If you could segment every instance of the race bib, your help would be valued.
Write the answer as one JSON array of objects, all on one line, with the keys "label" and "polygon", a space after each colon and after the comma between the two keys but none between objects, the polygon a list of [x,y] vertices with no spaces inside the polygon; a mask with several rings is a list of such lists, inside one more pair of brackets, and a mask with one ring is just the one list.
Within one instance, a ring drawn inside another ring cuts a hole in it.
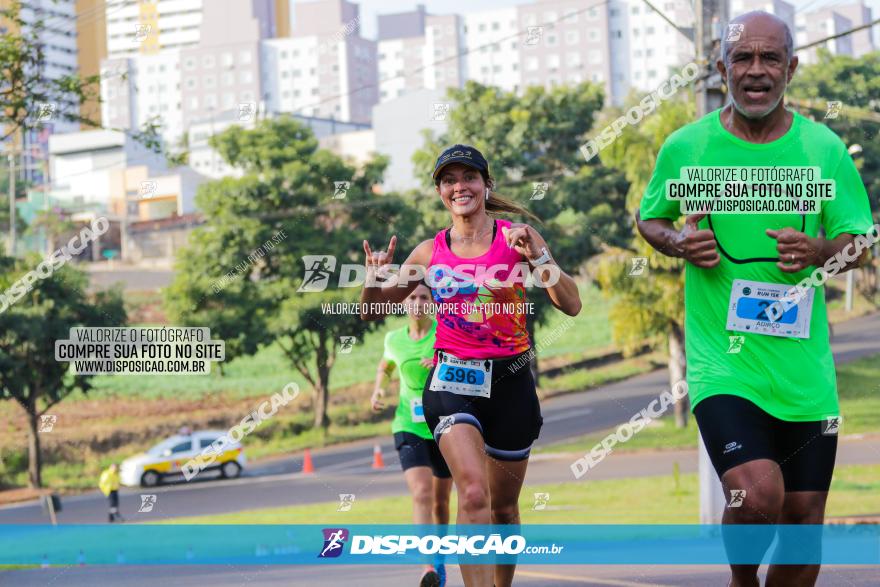
[{"label": "race bib", "polygon": [[487,359],[468,360],[460,359],[447,353],[439,352],[438,357],[438,362],[434,370],[429,389],[433,391],[447,391],[456,394],[489,398],[491,394],[492,368],[492,361]]},{"label": "race bib", "polygon": [[770,283],[742,280],[733,280],[726,326],[728,330],[775,336],[801,338],[809,338],[814,289],[810,287],[801,299],[788,301],[781,306],[773,305],[794,288],[792,285]]},{"label": "race bib", "polygon": [[422,400],[415,398],[411,400],[411,418],[413,422],[424,422],[426,421],[422,404]]}]

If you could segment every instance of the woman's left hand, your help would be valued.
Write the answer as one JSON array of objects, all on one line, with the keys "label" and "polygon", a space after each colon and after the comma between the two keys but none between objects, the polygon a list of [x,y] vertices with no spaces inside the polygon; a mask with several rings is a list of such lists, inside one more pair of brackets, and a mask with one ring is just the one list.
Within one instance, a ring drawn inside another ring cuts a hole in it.
[{"label": "woman's left hand", "polygon": [[547,248],[547,244],[538,232],[533,228],[526,224],[513,224],[510,229],[506,228],[502,228],[502,232],[505,238],[507,245],[515,250],[529,260],[539,259],[543,254],[542,248]]}]

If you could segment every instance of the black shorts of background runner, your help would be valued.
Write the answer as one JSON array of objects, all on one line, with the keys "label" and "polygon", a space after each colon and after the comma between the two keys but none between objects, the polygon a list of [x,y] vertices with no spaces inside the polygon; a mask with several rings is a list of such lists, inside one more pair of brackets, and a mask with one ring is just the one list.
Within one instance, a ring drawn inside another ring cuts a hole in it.
[{"label": "black shorts of background runner", "polygon": [[402,469],[405,471],[410,468],[420,466],[426,466],[431,468],[435,478],[451,478],[451,473],[434,439],[425,439],[409,432],[395,432],[394,437],[395,448],[398,452]]},{"label": "black shorts of background runner", "polygon": [[[427,424],[438,443],[442,433],[453,424],[464,423],[472,425],[481,432],[487,454],[495,459],[509,461],[520,461],[528,458],[532,444],[538,438],[543,422],[535,385],[528,361],[517,362],[526,352],[513,357],[493,360],[491,393],[489,398],[461,395],[446,391],[431,391],[430,385],[436,365],[431,369],[424,388],[422,401]],[[509,369],[514,363],[519,367],[513,370]]]},{"label": "black shorts of background runner", "polygon": [[699,402],[694,409],[695,418],[708,453],[719,478],[731,468],[758,459],[770,459],[781,467],[786,492],[801,491],[827,492],[830,486],[835,462],[837,445],[837,434],[824,434],[828,427],[828,421],[789,421],[781,420],[767,413],[750,401],[735,395],[722,394],[708,397]]}]

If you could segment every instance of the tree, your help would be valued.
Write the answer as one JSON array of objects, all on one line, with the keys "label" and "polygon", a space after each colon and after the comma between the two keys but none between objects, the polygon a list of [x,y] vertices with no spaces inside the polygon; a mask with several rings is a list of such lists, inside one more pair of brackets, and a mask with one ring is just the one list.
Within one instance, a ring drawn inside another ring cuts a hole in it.
[{"label": "tree", "polygon": [[78,225],[70,219],[70,214],[66,214],[61,208],[56,207],[50,210],[45,210],[38,213],[27,230],[32,233],[44,233],[46,240],[46,254],[49,255],[55,250],[55,244],[58,239],[74,231]]},{"label": "tree", "polygon": [[[207,221],[193,233],[190,246],[180,254],[177,279],[168,292],[168,303],[193,323],[203,323],[236,335],[236,350],[249,353],[258,346],[277,342],[294,368],[314,387],[315,426],[327,428],[330,376],[342,343],[339,338],[352,336],[359,340],[378,323],[362,322],[357,313],[329,314],[320,304],[357,301],[359,287],[339,289],[334,275],[320,292],[298,291],[305,283],[306,255],[330,256],[335,264],[350,263],[363,267],[363,239],[380,242],[397,226],[412,226],[420,221],[416,214],[396,196],[374,194],[388,161],[378,157],[357,170],[329,151],[322,150],[308,128],[288,117],[261,121],[250,131],[234,126],[211,138],[211,144],[227,163],[244,171],[241,178],[227,178],[201,185],[196,200]],[[211,285],[232,271],[235,275],[228,285],[214,293]]]},{"label": "tree", "polygon": [[[818,52],[818,63],[799,67],[787,92],[788,100],[804,114],[810,116],[827,125],[839,135],[848,146],[860,145],[862,149],[856,162],[870,198],[872,210],[876,217],[880,212],[880,132],[880,50],[857,58],[832,54],[822,47]],[[840,112],[831,113],[828,104],[831,100],[841,102]]]},{"label": "tree", "polygon": [[[27,419],[29,464],[28,471],[29,485],[34,488],[42,487],[41,470],[42,466],[39,431],[40,417],[74,391],[88,392],[91,376],[71,375],[68,363],[55,361],[55,341],[69,339],[70,328],[125,325],[126,317],[120,290],[111,290],[90,295],[86,294],[88,279],[84,272],[66,266],[58,269],[49,278],[36,280],[31,291],[0,313],[0,398],[14,400],[22,409]],[[0,257],[0,291],[5,291],[25,274],[38,266],[42,260],[36,255],[23,259]]]},{"label": "tree", "polygon": [[[623,174],[614,170],[585,162],[578,148],[584,143],[604,100],[601,87],[590,83],[558,87],[548,91],[541,87],[529,87],[522,96],[469,81],[463,89],[451,89],[448,97],[452,101],[448,131],[437,139],[426,133],[424,147],[413,156],[418,176],[425,178],[424,189],[436,197],[418,199],[419,212],[426,218],[420,238],[429,238],[448,223],[448,214],[435,195],[431,174],[437,156],[445,147],[455,143],[472,144],[485,154],[496,182],[495,191],[524,205],[544,222],[535,226],[547,241],[557,262],[571,272],[576,272],[586,259],[600,251],[603,244],[623,245],[628,240],[630,220],[626,216],[625,205],[626,182]],[[543,322],[552,306],[543,293],[529,296],[536,312],[528,320],[529,331],[534,343],[535,326]],[[537,359],[531,363],[537,382]],[[539,192],[542,183],[547,184],[543,198]],[[533,222],[526,218],[515,221]]]},{"label": "tree", "polygon": [[[647,340],[657,343],[665,339],[668,350],[669,381],[671,387],[686,377],[686,360],[684,342],[684,282],[683,261],[656,252],[638,234],[633,225],[629,243],[623,247],[608,247],[592,264],[598,284],[606,296],[614,300],[610,314],[614,340],[628,353],[635,351]],[[629,184],[626,208],[632,219],[652,174],[658,152],[664,141],[672,132],[693,120],[695,113],[691,100],[669,100],[637,126],[628,128],[600,154],[603,164],[623,172]],[[675,404],[675,426],[685,427],[688,421],[689,403],[685,398]],[[622,114],[622,110],[610,109],[606,115],[609,121]],[[647,259],[647,265],[639,272],[635,258]],[[638,99],[629,99],[628,105],[636,104]]]}]

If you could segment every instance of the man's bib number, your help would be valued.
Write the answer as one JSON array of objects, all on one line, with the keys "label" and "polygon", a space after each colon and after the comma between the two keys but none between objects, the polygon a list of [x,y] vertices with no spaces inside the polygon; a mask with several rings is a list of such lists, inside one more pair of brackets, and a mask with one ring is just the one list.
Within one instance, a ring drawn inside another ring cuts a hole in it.
[{"label": "man's bib number", "polygon": [[805,296],[795,305],[789,308],[774,322],[768,315],[768,308],[784,296],[792,289],[791,285],[741,280],[733,281],[726,326],[728,330],[784,337],[810,338],[810,324],[814,294],[814,288],[808,288]]},{"label": "man's bib number", "polygon": [[460,359],[450,354],[441,352],[438,357],[438,362],[433,374],[429,389],[433,391],[448,391],[456,394],[489,398],[491,394],[492,368],[492,361],[487,359],[470,360]]}]

